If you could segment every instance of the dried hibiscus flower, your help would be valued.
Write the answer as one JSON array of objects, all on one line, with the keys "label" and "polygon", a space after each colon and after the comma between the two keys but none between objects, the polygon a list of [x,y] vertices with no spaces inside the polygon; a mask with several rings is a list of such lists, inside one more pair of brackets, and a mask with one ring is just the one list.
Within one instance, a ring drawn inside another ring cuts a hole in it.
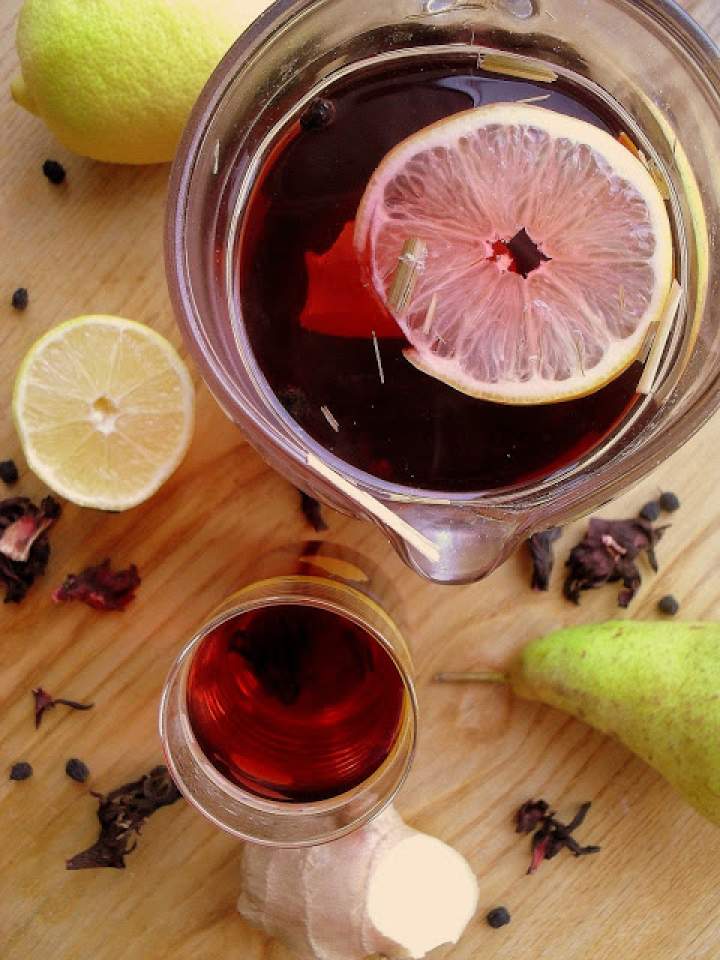
[{"label": "dried hibiscus flower", "polygon": [[641,584],[641,574],[635,561],[641,552],[646,552],[652,569],[657,571],[655,548],[667,527],[655,528],[651,523],[643,519],[620,520],[616,521],[592,518],[584,538],[572,551],[566,565],[569,569],[564,586],[564,593],[567,599],[579,605],[581,592],[599,587],[606,583],[622,581],[623,587],[618,596],[618,605],[625,609],[636,594]]},{"label": "dried hibiscus flower", "polygon": [[66,869],[71,870],[90,869],[103,867],[125,869],[125,856],[134,850],[140,833],[148,818],[160,808],[174,803],[181,797],[165,766],[158,766],[136,781],[125,784],[107,795],[92,793],[99,801],[97,815],[100,825],[99,837],[95,844],[66,861]]},{"label": "dried hibiscus flower", "polygon": [[532,561],[533,571],[531,585],[534,590],[545,591],[549,590],[549,584],[554,564],[554,557],[553,544],[561,537],[562,527],[552,527],[547,530],[533,535],[527,542]]},{"label": "dried hibiscus flower", "polygon": [[132,565],[126,570],[113,571],[108,558],[98,565],[86,568],[79,574],[70,574],[61,586],[52,593],[53,602],[60,603],[78,600],[97,610],[106,611],[123,611],[135,597],[135,593],[141,582],[136,566]]},{"label": "dried hibiscus flower", "polygon": [[583,803],[575,816],[568,824],[564,824],[556,819],[554,811],[550,810],[549,804],[543,800],[526,802],[515,815],[516,832],[526,834],[534,831],[531,847],[532,851],[528,874],[535,873],[543,860],[551,860],[564,848],[569,850],[577,857],[594,854],[600,851],[600,847],[594,845],[582,846],[573,835],[574,831],[582,825],[591,807],[591,802]]},{"label": "dried hibiscus flower", "polygon": [[58,705],[66,706],[74,710],[85,711],[93,708],[95,703],[81,703],[77,701],[61,698],[55,698],[46,691],[41,686],[32,690],[34,701],[34,707],[35,725],[36,729],[40,727],[44,713]]},{"label": "dried hibiscus flower", "polygon": [[17,497],[0,501],[0,580],[5,586],[5,603],[20,603],[37,577],[45,572],[50,555],[49,528],[61,514],[60,504],[53,497],[46,497],[38,508],[29,498]]},{"label": "dried hibiscus flower", "polygon": [[516,828],[516,832],[522,834],[531,832],[537,828],[546,818],[549,814],[549,804],[543,800],[529,800],[520,807],[515,816]]}]

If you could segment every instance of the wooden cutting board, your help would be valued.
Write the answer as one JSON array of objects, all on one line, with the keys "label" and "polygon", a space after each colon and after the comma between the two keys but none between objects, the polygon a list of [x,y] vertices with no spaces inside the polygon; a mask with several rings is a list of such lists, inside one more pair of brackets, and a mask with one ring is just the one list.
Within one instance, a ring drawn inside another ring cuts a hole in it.
[{"label": "wooden cutting board", "polygon": [[[240,882],[240,846],[180,802],[151,819],[125,871],[65,872],[64,860],[94,840],[96,801],[63,773],[68,757],[81,757],[91,768],[90,788],[107,792],[161,761],[155,717],[163,678],[176,653],[205,614],[240,582],[247,563],[276,543],[308,536],[293,488],[267,468],[199,385],[197,435],[185,464],[152,503],[124,515],[105,515],[68,506],[53,536],[53,556],[47,576],[22,606],[0,608],[0,956],[8,960],[192,960],[223,957],[289,959],[283,948],[247,927],[233,909]],[[420,754],[397,806],[412,823],[454,844],[466,855],[480,879],[480,911],[460,945],[444,953],[453,960],[524,958],[562,960],[709,960],[720,955],[720,837],[652,771],[617,744],[559,713],[515,700],[506,690],[432,686],[434,671],[500,665],[525,642],[555,627],[618,616],[612,588],[585,597],[579,611],[562,601],[558,575],[549,595],[532,595],[524,551],[485,583],[458,589],[429,585],[407,571],[372,526],[331,514],[329,537],[370,554],[394,577],[406,600],[422,716]],[[96,311],[131,316],[178,340],[162,274],[162,228],[168,168],[134,169],[98,165],[66,154],[37,121],[11,104],[7,86],[16,66],[12,35],[20,0],[0,4],[1,163],[0,354],[0,459],[20,455],[8,413],[13,374],[25,350],[48,327],[74,315]],[[680,599],[683,618],[720,618],[717,535],[720,530],[720,418],[605,515],[631,515],[661,488],[677,490],[684,504],[660,548],[661,573],[647,579],[630,615],[654,617],[657,599],[670,591]],[[566,814],[587,798],[595,803],[580,838],[603,845],[602,853],[585,861],[563,856],[526,878],[528,842],[512,833],[511,814],[529,796],[546,796]],[[55,608],[48,593],[67,573],[105,558],[138,564],[144,579],[137,601],[127,613],[104,616],[79,605]],[[92,713],[52,712],[35,732],[30,689],[40,683],[56,695],[96,701]],[[686,7],[720,38],[718,0],[686,0]],[[60,191],[47,184],[39,168],[49,155],[67,164],[68,182]],[[510,908],[514,922],[499,932],[486,927],[484,913],[500,903]],[[11,762],[31,760],[36,776],[26,783],[7,782]],[[30,288],[31,306],[24,315],[9,309],[10,295],[20,285]],[[38,497],[45,491],[24,467],[18,492]],[[579,536],[580,524],[560,542],[562,556]]]}]

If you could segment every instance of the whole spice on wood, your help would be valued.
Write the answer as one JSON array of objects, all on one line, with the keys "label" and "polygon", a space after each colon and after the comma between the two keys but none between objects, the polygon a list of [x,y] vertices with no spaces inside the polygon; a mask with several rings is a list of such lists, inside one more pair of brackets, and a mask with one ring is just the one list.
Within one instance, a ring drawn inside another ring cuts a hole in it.
[{"label": "whole spice on wood", "polygon": [[15,463],[12,459],[7,459],[9,460],[0,461],[0,480],[8,486],[14,485],[18,481],[19,477],[18,469]]},{"label": "whole spice on wood", "polygon": [[582,846],[572,835],[584,822],[591,807],[591,802],[583,803],[575,816],[569,823],[565,824],[556,819],[555,813],[544,800],[526,802],[516,814],[516,832],[525,834],[533,832],[531,848],[531,860],[527,873],[531,874],[535,873],[543,861],[552,859],[558,855],[562,849],[567,849],[577,857],[593,854],[600,851],[600,847],[593,845]]},{"label": "whole spice on wood", "polygon": [[618,605],[623,608],[627,607],[639,589],[642,579],[636,560],[641,552],[645,552],[653,571],[658,569],[655,548],[667,528],[663,527],[657,528],[644,519],[620,520],[616,521],[592,518],[584,539],[572,550],[566,565],[568,570],[564,586],[565,597],[578,605],[582,591],[598,588],[606,583],[622,581],[623,587],[618,596]]},{"label": "whole spice on wood", "polygon": [[645,520],[650,522],[654,522],[660,517],[660,506],[658,501],[650,501],[644,505],[640,511],[640,517]]},{"label": "whole spice on wood", "polygon": [[671,595],[663,596],[658,604],[659,611],[670,616],[676,615],[679,611],[679,604],[675,597]]},{"label": "whole spice on wood", "polygon": [[93,845],[66,861],[66,869],[71,870],[102,868],[125,869],[125,857],[135,849],[138,837],[149,817],[162,807],[175,803],[181,796],[165,766],[158,766],[138,780],[127,783],[106,795],[92,793],[99,801],[97,815],[100,825],[99,838]]},{"label": "whole spice on wood", "polygon": [[48,530],[61,513],[61,506],[53,497],[46,497],[38,507],[27,498],[17,497],[0,501],[0,581],[5,587],[4,603],[18,603],[22,601],[37,577],[45,572],[50,554]]},{"label": "whole spice on wood", "polygon": [[71,758],[66,762],[65,771],[68,777],[77,782],[83,783],[88,780],[90,773],[89,769],[84,762],[76,758]]},{"label": "whole spice on wood", "polygon": [[28,308],[29,300],[29,294],[27,289],[22,287],[14,290],[11,300],[11,306],[18,311],[23,311]]},{"label": "whole spice on wood", "polygon": [[511,922],[511,917],[509,911],[504,907],[497,907],[488,912],[486,916],[486,921],[491,928],[498,929],[503,927]]},{"label": "whole spice on wood", "polygon": [[42,167],[43,173],[50,183],[54,185],[60,185],[66,180],[66,171],[62,164],[52,159],[49,159],[44,162]]},{"label": "whole spice on wood", "polygon": [[23,781],[32,777],[33,773],[33,769],[30,762],[16,762],[11,768],[9,778],[12,781]]},{"label": "whole spice on wood", "polygon": [[534,590],[541,591],[548,591],[550,579],[554,565],[554,554],[553,545],[561,535],[563,529],[559,527],[553,527],[547,530],[533,535],[528,541],[528,547],[532,561],[533,569],[531,585]]},{"label": "whole spice on wood", "polygon": [[41,686],[32,690],[34,702],[35,725],[36,729],[40,727],[44,713],[49,709],[62,705],[74,710],[82,711],[86,711],[94,707],[94,703],[83,703],[76,701],[63,698],[54,698],[46,691]]},{"label": "whole spice on wood", "polygon": [[669,492],[664,492],[659,499],[660,507],[666,512],[676,512],[680,507],[680,501],[676,494]]},{"label": "whole spice on wood", "polygon": [[109,559],[105,559],[100,565],[88,567],[79,574],[70,574],[61,586],[52,593],[52,600],[57,604],[78,600],[97,610],[106,611],[123,611],[135,597],[135,592],[142,582],[136,566],[132,565],[126,570],[112,571]]},{"label": "whole spice on wood", "polygon": [[300,491],[301,505],[301,509],[303,514],[310,525],[316,532],[322,532],[327,530],[328,526],[323,516],[321,505],[318,500]]}]

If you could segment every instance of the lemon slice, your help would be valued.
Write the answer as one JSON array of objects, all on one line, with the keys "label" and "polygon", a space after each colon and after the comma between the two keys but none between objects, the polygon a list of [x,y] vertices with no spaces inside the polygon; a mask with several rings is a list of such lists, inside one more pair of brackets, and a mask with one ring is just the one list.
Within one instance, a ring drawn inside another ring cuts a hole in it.
[{"label": "lemon slice", "polygon": [[[469,395],[508,404],[541,404],[572,399],[595,392],[626,369],[637,358],[652,324],[661,318],[673,277],[673,243],[666,205],[645,166],[608,133],[582,120],[532,105],[501,103],[463,112],[419,131],[392,150],[381,163],[368,185],[356,218],[355,248],[376,294],[396,318],[411,345],[405,356],[421,370]],[[516,243],[531,244],[537,256],[530,268],[520,269],[514,253]]]},{"label": "lemon slice", "polygon": [[12,410],[29,467],[55,492],[79,505],[108,510],[126,510],[147,500],[175,470],[189,447],[194,423],[194,388],[186,366],[168,341],[144,325],[117,317],[99,315],[76,318],[53,328],[31,347],[16,376]]}]

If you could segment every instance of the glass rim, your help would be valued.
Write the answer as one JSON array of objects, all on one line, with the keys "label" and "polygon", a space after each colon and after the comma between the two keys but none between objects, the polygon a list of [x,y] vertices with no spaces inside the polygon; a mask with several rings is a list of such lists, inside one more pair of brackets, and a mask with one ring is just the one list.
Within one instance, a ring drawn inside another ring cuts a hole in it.
[{"label": "glass rim", "polygon": [[[303,597],[278,590],[272,594],[238,603],[209,618],[184,646],[171,665],[163,685],[158,716],[158,728],[168,769],[185,799],[204,816],[224,831],[242,839],[267,846],[300,847],[333,841],[357,829],[376,817],[391,804],[406,781],[412,766],[417,747],[419,710],[414,681],[388,641],[375,627],[337,602],[318,597]],[[316,839],[280,843],[231,828],[203,805],[188,785],[168,745],[172,698],[177,695],[176,684],[180,684],[181,698],[186,705],[187,675],[195,654],[208,636],[219,627],[252,610],[284,605],[310,606],[333,613],[356,624],[379,644],[392,661],[401,679],[406,697],[406,713],[401,721],[396,740],[387,756],[368,778],[350,790],[322,800],[296,802],[266,798],[245,789],[226,778],[206,756],[195,736],[185,707],[182,723],[191,751],[202,767],[203,773],[226,798],[252,810],[279,818],[289,819],[299,815],[328,814],[340,809],[351,801],[359,790],[370,789],[390,766],[399,752],[403,724],[409,723],[410,743],[405,752],[400,772],[390,791],[382,797],[381,801],[347,824],[337,828],[331,835]],[[269,586],[276,580],[302,581],[308,579],[318,581],[317,577],[306,578],[301,575],[255,582],[249,585],[253,588]],[[344,585],[342,589],[351,591],[367,603],[368,598],[353,588]],[[394,622],[378,604],[376,608],[394,626]]]}]

